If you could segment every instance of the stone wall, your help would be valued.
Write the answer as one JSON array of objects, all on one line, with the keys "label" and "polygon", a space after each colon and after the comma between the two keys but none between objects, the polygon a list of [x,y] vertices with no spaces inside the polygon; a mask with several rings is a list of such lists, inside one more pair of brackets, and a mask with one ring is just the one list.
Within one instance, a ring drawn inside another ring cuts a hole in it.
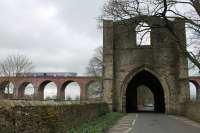
[{"label": "stone wall", "polygon": [[187,102],[186,104],[185,102],[183,115],[189,118],[198,122],[200,122],[200,102]]},{"label": "stone wall", "polygon": [[75,127],[83,123],[94,119],[104,114],[108,111],[108,108],[106,104],[102,103],[85,104],[69,105],[62,103],[50,103],[52,102],[45,104],[46,103],[39,104],[27,102],[9,102],[5,103],[0,101],[0,133],[66,133],[69,128]]}]

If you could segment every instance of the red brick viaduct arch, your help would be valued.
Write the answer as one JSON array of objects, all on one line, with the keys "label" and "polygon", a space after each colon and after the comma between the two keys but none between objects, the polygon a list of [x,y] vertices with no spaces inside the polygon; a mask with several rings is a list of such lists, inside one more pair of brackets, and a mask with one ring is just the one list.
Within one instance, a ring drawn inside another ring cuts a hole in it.
[{"label": "red brick viaduct arch", "polygon": [[193,83],[194,84],[196,88],[197,100],[200,101],[200,76],[193,76],[191,77],[190,77],[189,81]]},{"label": "red brick viaduct arch", "polygon": [[[11,97],[14,99],[22,99],[24,98],[24,94],[25,88],[27,85],[31,83],[33,85],[34,89],[34,100],[43,100],[44,92],[44,88],[49,82],[53,82],[56,84],[57,88],[57,99],[60,100],[65,100],[65,90],[66,86],[70,83],[75,82],[80,86],[80,99],[83,100],[87,99],[86,94],[87,96],[86,91],[87,87],[90,82],[96,80],[92,77],[88,77],[84,76],[80,77],[49,77],[45,76],[43,77],[13,77],[9,78],[9,83],[10,82],[14,84],[13,96]],[[0,77],[0,99],[4,99],[4,96],[5,82],[8,81],[8,78],[4,77]]]}]

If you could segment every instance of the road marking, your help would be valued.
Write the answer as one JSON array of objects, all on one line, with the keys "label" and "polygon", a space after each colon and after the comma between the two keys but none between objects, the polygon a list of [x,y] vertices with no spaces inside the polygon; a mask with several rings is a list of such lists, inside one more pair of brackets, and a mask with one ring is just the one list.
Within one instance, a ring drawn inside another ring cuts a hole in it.
[{"label": "road marking", "polygon": [[138,114],[136,114],[136,118],[134,119],[132,123],[132,127],[123,132],[123,133],[127,133],[131,131],[133,128],[136,122],[137,117],[138,119]]},{"label": "road marking", "polygon": [[136,120],[138,118],[138,114],[136,114]]},{"label": "road marking", "polygon": [[133,126],[135,125],[135,121],[136,121],[135,119],[132,123],[132,127]]},{"label": "road marking", "polygon": [[131,131],[132,129],[133,128],[129,128],[129,129],[123,132],[123,133],[127,133]]}]

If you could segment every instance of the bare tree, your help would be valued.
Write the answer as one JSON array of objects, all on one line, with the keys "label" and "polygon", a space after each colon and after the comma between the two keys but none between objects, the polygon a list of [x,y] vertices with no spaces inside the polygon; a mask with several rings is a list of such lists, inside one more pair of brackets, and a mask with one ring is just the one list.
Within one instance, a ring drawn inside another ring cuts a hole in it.
[{"label": "bare tree", "polygon": [[99,47],[95,49],[95,53],[94,55],[90,60],[88,65],[86,69],[87,69],[87,74],[91,76],[97,77],[101,77],[102,76],[103,62],[103,48],[101,47]]},{"label": "bare tree", "polygon": [[101,98],[102,90],[102,79],[103,63],[103,49],[101,46],[95,49],[95,53],[93,57],[90,60],[88,65],[86,69],[87,73],[89,76],[93,76],[94,77],[96,81],[93,85],[89,87],[87,91],[89,91],[88,94],[89,95],[91,95],[87,98],[94,96],[95,95],[99,97],[97,98]]},{"label": "bare tree", "polygon": [[5,87],[3,88],[7,88],[7,92],[9,96],[10,95],[11,79],[13,77],[20,76],[24,76],[22,75],[33,70],[33,64],[31,60],[27,57],[23,55],[11,55],[7,56],[4,60],[0,62],[0,72],[1,76],[3,76],[5,78],[4,85],[1,85]]},{"label": "bare tree", "polygon": [[[163,18],[165,22],[165,26],[168,30],[173,36],[177,45],[181,51],[183,53],[187,56],[190,61],[200,69],[200,64],[199,60],[200,54],[199,49],[197,50],[199,46],[200,40],[199,42],[200,34],[200,1],[198,0],[109,0],[106,4],[105,2],[103,18],[106,19],[111,19],[115,21],[120,20],[129,19],[138,16],[152,16],[156,17]],[[186,48],[182,45],[182,41],[173,29],[170,24],[170,19],[174,18],[172,17],[178,17],[185,21],[187,23],[186,28],[190,29],[190,36],[191,34],[193,40],[197,40],[195,41],[191,41],[186,45],[188,46],[195,45],[191,51]],[[149,28],[145,29],[148,31],[150,29]],[[159,28],[160,27],[155,27],[155,28]]]},{"label": "bare tree", "polygon": [[93,82],[88,85],[87,90],[87,98],[90,100],[100,100],[102,92],[101,85],[101,83],[97,81],[98,82]]}]

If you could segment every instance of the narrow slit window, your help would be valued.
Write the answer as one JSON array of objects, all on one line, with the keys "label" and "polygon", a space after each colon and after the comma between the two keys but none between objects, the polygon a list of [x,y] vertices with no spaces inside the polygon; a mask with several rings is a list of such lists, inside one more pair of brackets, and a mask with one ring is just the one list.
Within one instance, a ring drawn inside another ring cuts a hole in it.
[{"label": "narrow slit window", "polygon": [[151,30],[150,26],[146,23],[142,22],[144,23],[139,23],[135,30],[136,32],[136,40],[137,46],[147,46],[151,45]]}]

